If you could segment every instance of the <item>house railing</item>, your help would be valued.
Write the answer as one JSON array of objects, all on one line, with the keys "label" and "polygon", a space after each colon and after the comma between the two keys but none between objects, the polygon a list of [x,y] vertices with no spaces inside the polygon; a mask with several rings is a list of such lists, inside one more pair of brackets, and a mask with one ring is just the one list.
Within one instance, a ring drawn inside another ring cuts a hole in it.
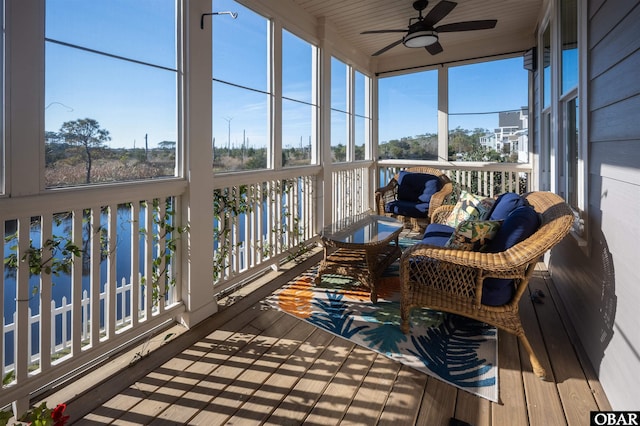
[{"label": "house railing", "polygon": [[370,209],[369,193],[373,191],[369,176],[371,168],[371,162],[357,162],[355,163],[340,163],[332,165],[332,189],[331,194],[332,204],[332,213],[331,222],[334,223],[346,218],[352,216],[362,213]]},{"label": "house railing", "polygon": [[[214,180],[214,292],[220,294],[249,279],[270,267],[277,267],[281,261],[298,255],[318,238],[318,215],[322,210],[318,200],[321,189],[320,167],[312,166],[274,171],[260,171],[249,174],[219,174]],[[324,199],[331,199],[331,221],[336,221],[346,217],[361,213],[370,209],[369,195],[371,191],[371,162],[341,163],[332,165],[330,194],[326,194]]]},{"label": "house railing", "polygon": [[220,294],[246,281],[270,268],[276,268],[283,260],[297,256],[317,235],[316,222],[317,211],[318,177],[321,167],[308,167],[287,169],[279,171],[259,171],[252,173],[219,174],[214,179],[213,203],[214,215],[214,228],[213,273],[214,293]]},{"label": "house railing", "polygon": [[379,186],[386,185],[397,172],[408,167],[419,165],[432,167],[444,171],[454,184],[454,199],[463,190],[479,195],[494,197],[504,192],[515,192],[521,194],[532,190],[532,174],[533,170],[531,164],[512,163],[466,162],[445,162],[402,160],[383,160],[378,163]]},{"label": "house railing", "polygon": [[[51,327],[49,339],[52,343],[52,356],[61,357],[70,351],[72,342],[71,323],[73,308],[73,303],[63,296],[59,307],[54,299],[50,302]],[[133,322],[133,310],[130,303],[134,286],[123,277],[120,285],[116,287],[116,319],[115,326],[119,329],[126,327]],[[29,306],[29,326],[28,353],[31,354],[29,361],[29,369],[36,369],[40,362],[40,351],[34,351],[33,329],[41,324],[41,313],[33,313]],[[81,341],[88,341],[91,334],[91,327],[90,314],[91,300],[88,290],[83,290],[81,303],[82,320]],[[17,332],[16,321],[16,313],[13,313],[13,322],[3,325],[3,336],[10,335]],[[108,292],[110,287],[105,284],[105,291],[101,292],[99,298],[101,306],[108,301]],[[167,304],[173,304],[176,297],[175,287],[171,287],[167,294]],[[137,286],[138,300],[144,300],[144,286]],[[106,333],[105,323],[101,321],[100,330],[101,336]],[[10,364],[5,366],[6,372],[15,370],[15,364]],[[142,281],[142,275],[139,273],[138,282]]]},{"label": "house railing", "polygon": [[[0,222],[4,227],[4,244],[0,245],[0,253],[5,261],[4,274],[0,274],[0,318],[15,324],[8,328],[3,327],[0,342],[0,371],[4,380],[0,394],[0,408],[14,401],[28,401],[31,394],[56,382],[121,348],[172,322],[185,308],[179,297],[168,297],[168,290],[181,294],[180,245],[166,258],[175,236],[169,233],[163,223],[180,224],[179,205],[187,185],[182,179],[65,191],[51,191],[43,195],[5,199],[0,206]],[[311,244],[317,243],[321,224],[374,209],[373,192],[399,170],[412,165],[423,164],[444,170],[454,182],[457,194],[463,189],[491,197],[508,190],[520,193],[530,190],[532,170],[529,165],[497,163],[444,163],[384,160],[377,164],[368,161],[331,165],[330,186],[324,180],[325,173],[320,166],[216,175],[213,179],[212,207],[213,261],[212,284],[212,295],[223,292],[302,252]],[[46,273],[52,241],[60,247],[70,244],[81,249],[81,258],[71,263],[69,272]],[[123,276],[127,277],[127,285],[143,290],[126,292],[124,305],[137,308],[124,321],[117,296]],[[69,313],[44,315],[54,299],[58,308],[64,296],[71,305]],[[34,274],[27,254],[39,253],[41,270]],[[330,203],[330,217],[319,219],[328,209],[325,203]],[[64,327],[62,317],[69,317]]]},{"label": "house railing", "polygon": [[[181,295],[179,274],[180,254],[176,246],[179,204],[187,184],[180,180],[161,181],[66,190],[53,190],[39,196],[7,198],[0,205],[0,224],[4,230],[0,253],[4,261],[4,270],[0,277],[0,315],[3,325],[0,340],[0,371],[3,381],[0,397],[0,408],[12,403],[17,404],[19,413],[25,409],[31,394],[61,380],[68,375],[85,369],[127,344],[133,343],[171,322],[185,308],[176,295]],[[126,287],[120,285],[124,276],[127,280]]]}]

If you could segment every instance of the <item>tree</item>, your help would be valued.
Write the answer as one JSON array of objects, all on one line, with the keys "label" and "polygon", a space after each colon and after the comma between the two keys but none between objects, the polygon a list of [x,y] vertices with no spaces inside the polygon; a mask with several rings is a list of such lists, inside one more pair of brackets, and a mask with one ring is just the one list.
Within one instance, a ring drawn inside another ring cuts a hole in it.
[{"label": "tree", "polygon": [[333,160],[337,162],[342,162],[346,161],[346,146],[342,144],[338,144],[337,146],[333,146],[331,147]]},{"label": "tree", "polygon": [[176,144],[176,142],[174,141],[162,141],[158,143],[158,147],[161,149],[166,150],[175,150]]},{"label": "tree", "polygon": [[86,168],[87,172],[86,177],[86,183],[91,183],[92,151],[96,148],[102,148],[106,142],[111,140],[109,133],[106,129],[101,129],[99,124],[95,119],[86,118],[73,121],[64,122],[61,127],[60,132],[60,136],[68,143],[72,145],[78,146],[84,149]]}]

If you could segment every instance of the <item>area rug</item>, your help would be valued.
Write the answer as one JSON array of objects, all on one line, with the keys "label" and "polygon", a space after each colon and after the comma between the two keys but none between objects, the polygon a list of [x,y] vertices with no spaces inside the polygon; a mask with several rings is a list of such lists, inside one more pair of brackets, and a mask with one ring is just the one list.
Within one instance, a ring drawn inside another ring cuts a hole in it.
[{"label": "area rug", "polygon": [[494,327],[456,315],[424,309],[413,309],[410,334],[406,335],[400,331],[400,296],[398,264],[394,263],[387,270],[381,281],[377,304],[372,304],[368,290],[350,277],[325,273],[317,286],[314,282],[315,270],[307,271],[267,298],[267,304],[334,334],[360,345],[473,394],[497,402],[498,398],[497,331]]}]

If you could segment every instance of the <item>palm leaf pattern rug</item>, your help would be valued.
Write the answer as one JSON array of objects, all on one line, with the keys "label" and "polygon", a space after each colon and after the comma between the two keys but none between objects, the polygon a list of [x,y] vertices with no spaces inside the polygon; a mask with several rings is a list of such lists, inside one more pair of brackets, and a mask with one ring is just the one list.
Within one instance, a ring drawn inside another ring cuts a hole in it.
[{"label": "palm leaf pattern rug", "polygon": [[397,262],[388,268],[381,282],[376,305],[371,302],[368,290],[357,281],[345,276],[329,274],[323,275],[321,284],[314,285],[315,270],[309,270],[267,298],[267,304],[308,322],[320,328],[358,344],[471,393],[496,402],[498,397],[497,331],[494,327],[456,315],[418,308],[412,309],[411,332],[405,336],[400,329],[400,293]]}]

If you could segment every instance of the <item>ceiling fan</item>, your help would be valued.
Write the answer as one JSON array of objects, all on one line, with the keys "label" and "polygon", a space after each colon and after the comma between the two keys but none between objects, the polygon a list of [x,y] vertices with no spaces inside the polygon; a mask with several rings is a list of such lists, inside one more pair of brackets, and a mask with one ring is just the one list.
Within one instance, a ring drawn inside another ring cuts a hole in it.
[{"label": "ceiling fan", "polygon": [[437,23],[448,15],[458,4],[451,1],[443,0],[436,4],[427,15],[423,17],[422,13],[428,4],[428,0],[418,0],[413,3],[413,8],[419,12],[419,17],[410,19],[408,29],[398,29],[376,30],[365,31],[360,34],[396,33],[394,32],[406,33],[402,38],[388,45],[372,54],[372,56],[377,56],[402,43],[407,47],[413,48],[420,47],[424,47],[430,54],[434,55],[444,51],[438,39],[439,33],[491,29],[495,27],[497,20],[485,20],[469,21],[447,24],[435,27]]}]

